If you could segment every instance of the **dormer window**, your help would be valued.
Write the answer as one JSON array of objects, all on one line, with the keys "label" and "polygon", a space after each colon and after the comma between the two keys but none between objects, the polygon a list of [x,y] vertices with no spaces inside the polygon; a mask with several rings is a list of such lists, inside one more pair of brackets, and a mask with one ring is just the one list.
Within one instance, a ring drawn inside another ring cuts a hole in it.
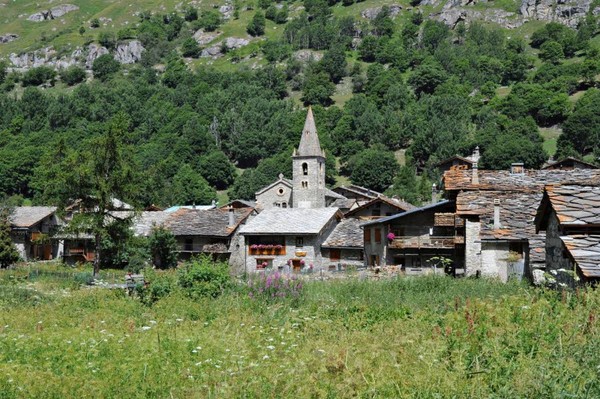
[{"label": "dormer window", "polygon": [[302,164],[302,167],[303,175],[308,175],[308,165],[306,162]]}]

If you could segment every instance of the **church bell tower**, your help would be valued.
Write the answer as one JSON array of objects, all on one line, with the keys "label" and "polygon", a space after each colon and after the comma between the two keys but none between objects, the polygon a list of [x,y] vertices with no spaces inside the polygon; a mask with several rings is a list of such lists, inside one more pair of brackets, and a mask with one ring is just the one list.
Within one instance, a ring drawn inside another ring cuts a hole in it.
[{"label": "church bell tower", "polygon": [[293,153],[293,208],[325,208],[325,153],[321,148],[311,107],[309,107],[299,146]]}]

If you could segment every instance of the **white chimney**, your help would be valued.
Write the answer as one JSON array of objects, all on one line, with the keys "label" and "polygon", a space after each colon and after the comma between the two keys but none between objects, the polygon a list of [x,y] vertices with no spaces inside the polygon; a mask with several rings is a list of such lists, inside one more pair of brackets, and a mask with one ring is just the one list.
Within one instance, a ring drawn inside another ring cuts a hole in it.
[{"label": "white chimney", "polygon": [[432,188],[431,199],[431,203],[434,204],[437,202],[437,187],[435,183],[433,183]]},{"label": "white chimney", "polygon": [[231,227],[235,225],[235,216],[234,209],[231,205],[228,209],[228,227]]},{"label": "white chimney", "polygon": [[493,227],[495,230],[501,228],[500,219],[500,200],[498,199],[494,199],[494,223]]},{"label": "white chimney", "polygon": [[473,162],[472,169],[472,183],[473,185],[477,185],[479,184],[478,175],[478,164],[477,162]]}]

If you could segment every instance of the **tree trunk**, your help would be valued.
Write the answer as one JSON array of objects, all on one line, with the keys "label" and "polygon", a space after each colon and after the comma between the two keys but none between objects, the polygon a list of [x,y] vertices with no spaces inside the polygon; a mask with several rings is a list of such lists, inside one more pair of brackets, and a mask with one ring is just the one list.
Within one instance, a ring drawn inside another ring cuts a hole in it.
[{"label": "tree trunk", "polygon": [[95,235],[95,255],[93,265],[93,275],[95,279],[99,276],[100,266],[101,240],[101,236],[98,232]]}]

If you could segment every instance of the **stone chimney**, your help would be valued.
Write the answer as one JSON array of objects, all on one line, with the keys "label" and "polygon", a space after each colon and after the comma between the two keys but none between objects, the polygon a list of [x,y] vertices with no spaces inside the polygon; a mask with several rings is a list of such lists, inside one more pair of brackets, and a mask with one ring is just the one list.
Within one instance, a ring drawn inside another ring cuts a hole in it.
[{"label": "stone chimney", "polygon": [[472,169],[472,183],[473,185],[477,185],[479,184],[478,173],[478,164],[477,162],[473,162]]},{"label": "stone chimney", "polygon": [[525,173],[524,164],[521,162],[517,163],[512,163],[511,166],[510,173],[513,174],[523,174]]},{"label": "stone chimney", "polygon": [[493,227],[495,230],[501,228],[500,219],[500,200],[498,199],[494,199],[494,216]]},{"label": "stone chimney", "polygon": [[480,151],[479,146],[475,146],[477,147],[473,150],[473,152],[471,156],[471,160],[476,163],[479,161],[480,157]]},{"label": "stone chimney", "polygon": [[235,226],[235,217],[234,208],[231,206],[229,206],[228,209],[228,227],[232,227]]},{"label": "stone chimney", "polygon": [[431,202],[433,204],[437,203],[437,187],[435,183],[432,184]]}]

